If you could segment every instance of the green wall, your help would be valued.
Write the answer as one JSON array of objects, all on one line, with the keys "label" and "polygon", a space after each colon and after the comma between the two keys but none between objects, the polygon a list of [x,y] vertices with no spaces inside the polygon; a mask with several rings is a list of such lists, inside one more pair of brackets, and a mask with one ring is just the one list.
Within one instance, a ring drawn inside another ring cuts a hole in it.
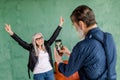
[{"label": "green wall", "polygon": [[[46,40],[51,36],[53,32],[56,28],[59,22],[59,17],[62,16],[64,17],[65,21],[63,28],[58,38],[62,39],[63,40],[63,44],[67,46],[71,50],[74,45],[79,41],[79,39],[76,32],[71,23],[70,18],[71,12],[79,5],[84,4],[89,6],[94,10],[98,24],[102,30],[112,33],[116,43],[117,49],[117,68],[116,66],[117,72],[117,79],[120,79],[120,64],[119,60],[120,56],[120,41],[119,43],[120,37],[119,39],[120,31],[120,26],[119,28],[120,22],[120,15],[119,17],[120,10],[119,6],[120,4],[120,0],[0,0],[0,48],[0,80],[28,80],[27,69],[26,65],[28,60],[28,52],[22,48],[11,38],[9,36],[5,31],[4,28],[4,24],[7,23],[11,24],[13,31],[17,33],[24,40],[28,42],[31,42],[31,38],[33,34],[38,32],[42,32]],[[64,55],[63,59],[68,59]],[[53,43],[52,48],[52,50],[54,45]]]}]

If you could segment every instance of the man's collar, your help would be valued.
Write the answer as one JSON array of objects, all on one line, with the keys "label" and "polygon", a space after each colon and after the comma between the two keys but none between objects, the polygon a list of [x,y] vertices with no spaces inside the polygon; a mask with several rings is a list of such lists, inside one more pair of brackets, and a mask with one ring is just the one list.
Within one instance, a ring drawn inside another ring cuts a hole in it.
[{"label": "man's collar", "polygon": [[94,27],[96,28],[91,28],[93,29],[89,30],[86,36],[86,38],[88,38],[92,37],[92,35],[90,35],[98,31],[99,29],[99,27]]}]

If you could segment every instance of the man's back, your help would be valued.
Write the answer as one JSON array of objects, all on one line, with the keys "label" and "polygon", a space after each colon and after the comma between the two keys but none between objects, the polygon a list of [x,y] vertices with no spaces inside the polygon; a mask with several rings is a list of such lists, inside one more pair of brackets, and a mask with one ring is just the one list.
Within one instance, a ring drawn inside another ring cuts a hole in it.
[{"label": "man's back", "polygon": [[[85,78],[85,77],[89,79],[106,79],[107,76],[108,78],[107,73],[108,69],[107,66],[108,61],[107,63],[108,57],[110,61],[109,63],[110,69],[110,75],[112,78],[112,80],[114,79],[115,80],[116,78],[116,73],[115,69],[116,61],[116,50],[115,45],[113,39],[111,35],[108,35],[109,37],[105,39],[104,34],[108,34],[107,33],[103,33],[99,28],[94,28],[96,29],[91,30],[88,34],[86,39],[84,40],[86,44],[90,44],[91,45],[86,45],[90,47],[89,51],[87,52],[90,52],[86,55],[86,59],[85,59],[83,67],[80,70],[80,75],[83,76],[81,75],[85,76],[82,78]],[[108,53],[106,56],[105,48],[103,47],[106,47],[102,44],[105,44],[108,50],[107,54]],[[81,79],[83,80],[85,79]]]},{"label": "man's back", "polygon": [[[82,54],[83,54],[85,58],[84,57],[83,65],[81,65],[81,69],[79,70],[81,78],[83,77],[87,78],[85,80],[88,78],[88,79],[92,79],[92,80],[97,78],[104,72],[106,65],[106,58],[104,50],[101,43],[96,40],[91,38],[92,39],[86,39],[82,42],[80,42],[80,46],[81,45],[85,46],[81,48],[84,50]],[[80,79],[83,80],[85,79]],[[80,54],[81,56],[81,53]]]}]

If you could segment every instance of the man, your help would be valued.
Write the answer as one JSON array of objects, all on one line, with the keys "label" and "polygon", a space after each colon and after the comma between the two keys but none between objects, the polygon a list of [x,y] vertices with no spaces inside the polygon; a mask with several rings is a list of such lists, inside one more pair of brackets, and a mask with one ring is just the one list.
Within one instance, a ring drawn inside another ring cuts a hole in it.
[{"label": "man", "polygon": [[[64,50],[59,50],[62,52],[70,56],[69,59],[68,64],[66,64],[62,63],[62,59],[61,58],[57,53],[56,49],[54,49],[54,53],[55,59],[57,63],[59,66],[58,68],[60,72],[66,76],[69,76],[75,72],[78,71],[80,78],[80,80],[107,80],[105,79],[112,80],[116,80],[116,72],[115,68],[116,64],[116,48],[112,37],[110,33],[106,33],[99,29],[97,26],[96,19],[95,21],[95,16],[92,9],[85,5],[80,5],[82,6],[78,6],[72,13],[71,16],[71,20],[76,29],[79,34],[79,36],[83,39],[75,45],[71,53],[71,55],[70,52],[68,49],[69,48],[64,47]],[[107,51],[105,45],[103,44],[107,44]],[[107,34],[107,38],[106,40],[105,36]]]}]

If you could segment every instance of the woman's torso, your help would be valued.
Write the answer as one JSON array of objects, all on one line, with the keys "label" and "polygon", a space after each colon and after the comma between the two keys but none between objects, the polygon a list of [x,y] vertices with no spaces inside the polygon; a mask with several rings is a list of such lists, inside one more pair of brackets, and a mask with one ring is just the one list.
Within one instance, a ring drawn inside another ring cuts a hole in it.
[{"label": "woman's torso", "polygon": [[34,68],[33,73],[34,74],[43,73],[48,71],[52,69],[52,67],[49,60],[49,56],[47,52],[40,50],[39,51],[38,60]]}]

